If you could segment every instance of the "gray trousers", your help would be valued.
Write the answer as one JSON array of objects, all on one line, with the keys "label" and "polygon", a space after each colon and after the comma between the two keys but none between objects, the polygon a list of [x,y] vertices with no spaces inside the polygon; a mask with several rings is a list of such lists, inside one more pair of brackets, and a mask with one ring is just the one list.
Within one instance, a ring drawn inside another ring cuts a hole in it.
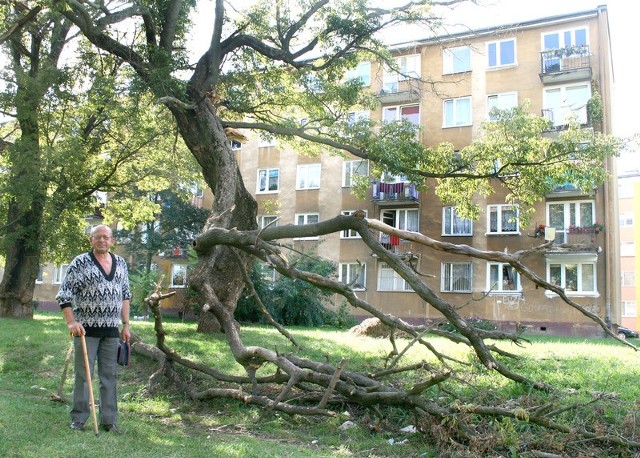
[{"label": "gray trousers", "polygon": [[[85,337],[91,377],[94,381],[94,367],[97,358],[100,387],[99,405],[100,409],[99,424],[116,424],[117,416],[117,397],[116,392],[117,370],[117,349],[119,341],[119,337]],[[81,422],[85,424],[91,413],[89,395],[82,345],[80,337],[74,337],[74,370],[75,376],[73,394],[73,404],[71,412],[72,422]]]}]

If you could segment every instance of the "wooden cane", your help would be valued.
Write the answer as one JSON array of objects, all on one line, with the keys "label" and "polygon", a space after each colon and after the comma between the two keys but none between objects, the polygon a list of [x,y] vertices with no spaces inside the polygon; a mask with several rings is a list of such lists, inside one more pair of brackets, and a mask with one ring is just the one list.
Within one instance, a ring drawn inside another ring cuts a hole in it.
[{"label": "wooden cane", "polygon": [[94,432],[97,437],[99,435],[98,428],[97,418],[94,399],[93,392],[91,377],[91,372],[88,357],[85,339],[84,334],[80,335],[82,346],[85,366],[87,382],[88,383],[90,404],[93,420]]}]

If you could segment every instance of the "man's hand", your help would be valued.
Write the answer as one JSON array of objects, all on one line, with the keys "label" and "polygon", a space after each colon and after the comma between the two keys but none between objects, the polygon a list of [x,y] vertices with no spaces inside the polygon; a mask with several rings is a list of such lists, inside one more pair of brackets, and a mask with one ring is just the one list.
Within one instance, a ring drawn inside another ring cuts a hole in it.
[{"label": "man's hand", "polygon": [[74,320],[68,323],[68,328],[71,335],[76,336],[80,336],[85,334],[85,332],[84,328],[81,323],[78,322]]},{"label": "man's hand", "polygon": [[130,337],[130,333],[129,324],[127,323],[123,323],[123,326],[121,332],[121,337],[122,341],[127,342],[129,342]]}]

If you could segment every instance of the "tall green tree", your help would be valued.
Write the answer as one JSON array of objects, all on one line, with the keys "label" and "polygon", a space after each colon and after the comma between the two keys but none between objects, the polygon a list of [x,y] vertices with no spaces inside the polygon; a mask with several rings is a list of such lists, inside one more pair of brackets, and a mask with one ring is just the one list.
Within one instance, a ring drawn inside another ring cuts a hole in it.
[{"label": "tall green tree", "polygon": [[[46,9],[22,24],[24,5],[13,9],[3,6],[8,23],[22,23],[3,41],[10,61],[2,75],[5,83],[0,98],[1,110],[11,118],[3,127],[5,148],[0,160],[5,171],[0,177],[0,217],[4,223],[0,227],[0,250],[4,259],[4,273],[0,287],[0,316],[31,317],[33,312],[32,299],[39,266],[46,262],[63,262],[85,247],[84,219],[97,211],[112,221],[116,218],[152,219],[157,207],[133,194],[135,189],[155,190],[168,188],[176,182],[194,182],[194,161],[183,161],[174,166],[172,160],[185,145],[176,137],[174,126],[166,123],[168,113],[164,107],[156,105],[141,91],[130,91],[132,74],[123,70],[122,61],[68,35],[73,24],[54,10]],[[110,203],[106,208],[97,198],[98,194],[109,195]],[[67,57],[61,58],[66,49]]]}]

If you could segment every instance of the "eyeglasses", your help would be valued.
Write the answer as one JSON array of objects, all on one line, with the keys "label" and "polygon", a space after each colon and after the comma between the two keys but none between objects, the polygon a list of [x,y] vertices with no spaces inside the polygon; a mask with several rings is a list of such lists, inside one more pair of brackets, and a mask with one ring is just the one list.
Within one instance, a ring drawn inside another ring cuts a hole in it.
[{"label": "eyeglasses", "polygon": [[100,241],[107,241],[112,239],[113,238],[112,236],[100,235],[98,236],[91,236],[92,239]]}]

